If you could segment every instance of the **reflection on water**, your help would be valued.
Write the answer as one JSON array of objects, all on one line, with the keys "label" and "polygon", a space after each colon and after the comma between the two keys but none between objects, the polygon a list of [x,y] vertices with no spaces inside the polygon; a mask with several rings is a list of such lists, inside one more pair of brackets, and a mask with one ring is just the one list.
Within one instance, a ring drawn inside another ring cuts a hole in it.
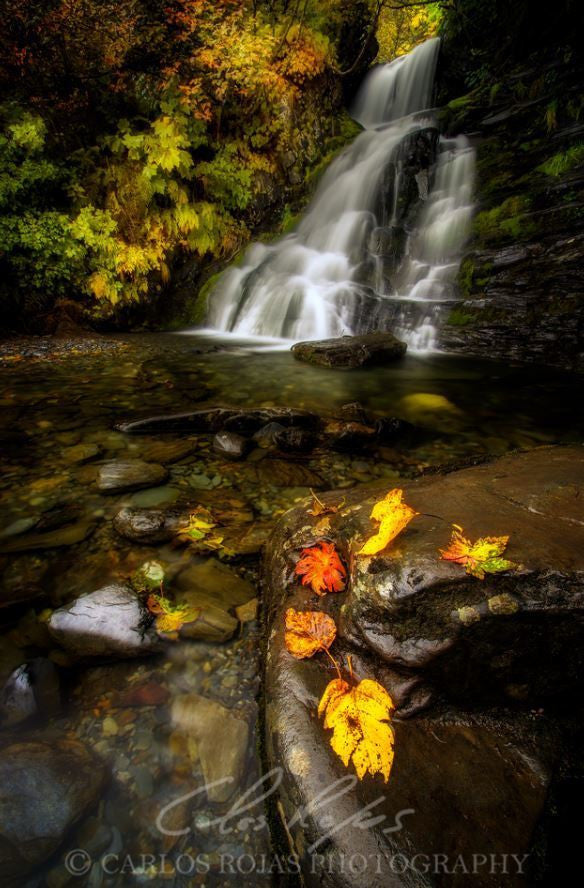
[{"label": "reflection on water", "polygon": [[[425,468],[547,443],[584,439],[584,419],[577,411],[579,380],[553,373],[443,357],[409,358],[391,367],[356,371],[332,371],[301,364],[286,351],[250,351],[237,343],[170,335],[123,338],[62,348],[42,342],[5,355],[0,402],[2,413],[2,466],[0,568],[2,572],[0,684],[22,663],[49,661],[55,668],[62,703],[44,700],[29,720],[8,717],[4,697],[0,702],[2,743],[34,738],[57,744],[64,738],[78,740],[103,762],[110,777],[103,792],[29,884],[54,886],[69,884],[63,856],[72,848],[88,848],[93,864],[81,885],[233,885],[233,874],[225,871],[225,857],[270,854],[269,832],[244,818],[227,834],[215,822],[232,804],[199,793],[170,808],[174,835],[161,834],[155,823],[161,809],[204,785],[205,772],[227,766],[237,781],[233,800],[255,781],[260,771],[257,740],[257,699],[260,681],[260,628],[251,610],[244,619],[221,583],[213,587],[208,558],[167,541],[151,544],[131,542],[114,531],[112,520],[123,506],[165,508],[202,502],[211,509],[226,510],[246,527],[269,526],[282,512],[307,495],[309,486],[344,488],[383,479],[405,483]],[[97,662],[81,658],[55,644],[46,628],[52,609],[112,582],[125,581],[138,566],[154,558],[166,564],[170,591],[214,601],[231,633],[227,641],[187,640],[167,643],[160,655],[136,660]],[[117,422],[148,415],[184,411],[206,405],[295,406],[331,417],[340,406],[357,401],[376,416],[400,416],[423,430],[415,439],[367,452],[332,452],[321,449],[301,459],[271,459],[257,449],[243,462],[227,462],[213,451],[210,435],[127,437],[115,429]],[[166,481],[132,492],[103,495],[95,483],[103,462],[138,459],[166,465]],[[243,722],[247,730],[237,749],[209,752],[199,732],[216,730],[214,719],[227,717],[222,709],[203,708],[198,694]],[[256,596],[259,552],[252,550],[229,561],[232,583]],[[96,861],[105,853],[131,855],[133,869],[107,877]],[[245,875],[246,884],[270,885],[270,874]],[[204,873],[183,871],[200,854]],[[156,857],[140,865],[138,857],[150,854]]]}]

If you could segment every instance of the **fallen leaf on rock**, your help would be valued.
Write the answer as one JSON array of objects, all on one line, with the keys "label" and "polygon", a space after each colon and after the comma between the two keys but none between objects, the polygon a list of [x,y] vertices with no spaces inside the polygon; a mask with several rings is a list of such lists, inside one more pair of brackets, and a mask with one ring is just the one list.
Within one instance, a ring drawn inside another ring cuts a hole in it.
[{"label": "fallen leaf on rock", "polygon": [[418,513],[403,501],[403,489],[393,489],[381,500],[375,503],[369,517],[380,523],[377,533],[368,539],[357,554],[362,555],[374,555],[385,549],[390,542],[398,536]]},{"label": "fallen leaf on rock", "polygon": [[316,594],[323,595],[329,592],[341,592],[345,587],[346,570],[341,561],[333,543],[321,541],[313,546],[302,550],[300,559],[295,567],[295,574],[302,577],[302,585],[310,585]]},{"label": "fallen leaf on rock", "polygon": [[319,716],[324,715],[324,728],[334,730],[329,744],[339,757],[347,768],[351,760],[360,780],[367,773],[373,776],[378,773],[383,774],[384,782],[388,781],[394,757],[394,733],[389,721],[395,707],[389,694],[378,682],[365,678],[355,687],[351,687],[346,681],[336,678],[329,683],[320,701],[318,711]]},{"label": "fallen leaf on rock", "polygon": [[[214,550],[222,550],[223,536],[219,536],[214,530],[217,526],[210,512],[203,507],[198,507],[195,511],[190,514],[188,524],[184,527],[180,528],[178,532],[179,539],[185,540],[189,542],[199,543],[206,548]],[[229,554],[225,549],[226,554]]]},{"label": "fallen leaf on rock", "polygon": [[513,562],[501,557],[507,547],[509,536],[491,537],[484,537],[479,539],[474,543],[463,536],[463,528],[457,525],[453,525],[452,539],[448,548],[440,550],[441,559],[464,565],[467,573],[479,579],[484,580],[486,574],[493,574],[513,569],[519,566]]},{"label": "fallen leaf on rock", "polygon": [[333,619],[325,613],[313,611],[298,611],[293,608],[288,608],[285,614],[285,644],[288,651],[295,657],[299,659],[312,657],[317,651],[322,650],[328,651],[336,636],[336,625]]},{"label": "fallen leaf on rock", "polygon": [[311,490],[313,501],[311,509],[307,510],[308,514],[316,517],[329,514],[334,514],[340,511],[345,501],[344,499],[339,505],[327,505],[320,500],[313,490]]}]

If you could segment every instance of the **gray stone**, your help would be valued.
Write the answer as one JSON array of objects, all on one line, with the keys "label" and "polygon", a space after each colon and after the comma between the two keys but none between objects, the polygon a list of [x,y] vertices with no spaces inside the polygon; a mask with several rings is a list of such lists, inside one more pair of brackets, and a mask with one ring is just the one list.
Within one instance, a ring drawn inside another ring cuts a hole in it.
[{"label": "gray stone", "polygon": [[216,434],[213,440],[213,447],[215,452],[227,459],[236,461],[244,458],[251,448],[252,444],[250,440],[236,433],[224,431]]},{"label": "gray stone", "polygon": [[98,799],[104,780],[104,771],[100,761],[78,742],[70,740],[16,742],[3,749],[0,758],[0,877],[4,885],[20,879],[19,885],[25,876],[54,853],[74,825]]},{"label": "gray stone", "polygon": [[345,336],[329,340],[311,341],[296,343],[292,348],[292,352],[295,358],[305,362],[331,368],[343,368],[348,369],[366,366],[380,365],[393,362],[404,356],[408,346],[389,332],[379,332],[354,336]]},{"label": "gray stone", "polygon": [[164,483],[168,477],[168,470],[158,464],[145,462],[138,460],[116,461],[118,460],[100,465],[97,483],[98,490],[103,493],[111,494],[151,487],[156,487]]},{"label": "gray stone", "polygon": [[156,635],[151,629],[144,629],[144,622],[147,615],[138,595],[129,587],[119,584],[112,584],[85,595],[53,612],[48,622],[49,632],[58,643],[68,651],[82,657],[132,657],[153,653],[160,647]]},{"label": "gray stone", "polygon": [[0,725],[5,726],[11,726],[25,720],[34,715],[48,716],[56,712],[60,704],[60,691],[57,671],[53,663],[48,659],[39,657],[17,667],[9,677],[0,694]]}]

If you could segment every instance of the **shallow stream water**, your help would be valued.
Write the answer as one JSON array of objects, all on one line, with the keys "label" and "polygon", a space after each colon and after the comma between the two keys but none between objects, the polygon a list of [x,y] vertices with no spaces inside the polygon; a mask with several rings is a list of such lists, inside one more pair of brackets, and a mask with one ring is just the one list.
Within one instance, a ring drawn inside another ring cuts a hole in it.
[{"label": "shallow stream water", "polygon": [[[71,848],[91,848],[92,865],[78,885],[232,885],[234,874],[224,867],[230,856],[272,860],[269,830],[256,819],[265,812],[263,804],[255,806],[254,817],[221,821],[230,805],[210,805],[203,792],[172,808],[174,829],[185,835],[163,836],[155,825],[160,809],[203,785],[198,752],[170,718],[174,699],[195,692],[237,712],[250,726],[245,764],[240,770],[237,798],[257,780],[260,770],[261,619],[243,621],[232,639],[224,643],[169,641],[162,654],[144,659],[99,663],[74,659],[50,640],[45,623],[50,610],[113,581],[126,580],[139,565],[154,558],[170,566],[171,575],[214,558],[173,544],[135,545],[114,532],[111,519],[124,506],[167,508],[182,502],[201,502],[211,509],[230,508],[247,522],[267,525],[316,489],[339,489],[386,479],[388,486],[403,485],[423,471],[545,444],[584,440],[584,420],[578,409],[580,380],[557,373],[443,356],[409,357],[394,366],[359,371],[332,371],[298,363],[288,351],[248,352],[243,346],[189,336],[147,335],[78,341],[38,340],[5,344],[0,355],[2,430],[0,569],[2,573],[0,667],[2,680],[17,666],[35,656],[49,657],[59,670],[62,706],[50,716],[3,728],[4,738],[79,738],[105,762],[111,776],[99,805],[28,885],[58,888],[71,882],[63,861]],[[115,429],[121,421],[218,405],[247,407],[294,406],[332,417],[342,405],[357,401],[376,417],[395,416],[408,420],[420,431],[416,439],[359,453],[318,450],[306,457],[282,457],[256,448],[243,462],[228,462],[213,451],[211,435],[132,437]],[[100,464],[125,458],[167,463],[169,478],[163,485],[118,495],[104,495],[95,488]],[[229,559],[231,569],[258,589],[259,552]],[[131,857],[131,865],[106,876],[96,861],[105,852]],[[245,885],[271,885],[275,871],[257,866],[245,876]],[[205,856],[199,871],[187,868],[198,854]]]}]

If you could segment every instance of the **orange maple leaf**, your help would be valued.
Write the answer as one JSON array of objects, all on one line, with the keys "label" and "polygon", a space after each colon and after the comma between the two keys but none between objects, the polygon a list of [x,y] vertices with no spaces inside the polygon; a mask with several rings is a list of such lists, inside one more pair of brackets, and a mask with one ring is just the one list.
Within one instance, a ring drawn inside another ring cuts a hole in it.
[{"label": "orange maple leaf", "polygon": [[300,559],[295,567],[295,574],[302,577],[302,585],[309,585],[316,594],[323,595],[329,592],[341,592],[345,587],[346,570],[341,561],[333,543],[321,541],[315,545],[302,550]]},{"label": "orange maple leaf", "polygon": [[336,636],[336,625],[333,619],[325,613],[312,611],[297,611],[293,608],[288,608],[285,615],[285,642],[287,650],[298,659],[308,658],[313,656],[317,651],[322,650],[328,651]]},{"label": "orange maple leaf", "polygon": [[382,551],[394,539],[401,533],[413,518],[419,514],[403,501],[403,489],[393,489],[381,500],[374,504],[370,517],[380,523],[377,533],[367,540],[357,554],[362,555],[373,555]]}]

